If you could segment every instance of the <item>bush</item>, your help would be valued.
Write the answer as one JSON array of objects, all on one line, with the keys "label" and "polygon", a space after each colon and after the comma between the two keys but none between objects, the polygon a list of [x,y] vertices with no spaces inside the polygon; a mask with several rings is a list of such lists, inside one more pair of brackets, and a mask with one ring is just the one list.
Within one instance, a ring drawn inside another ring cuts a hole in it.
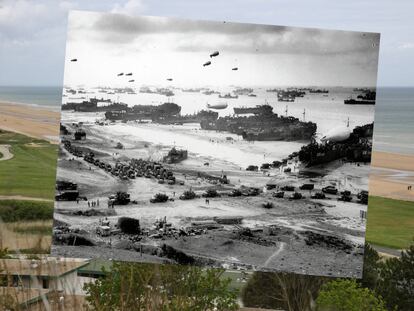
[{"label": "bush", "polygon": [[122,217],[118,219],[118,227],[123,233],[130,234],[139,234],[140,232],[140,224],[139,220],[132,218],[126,217]]},{"label": "bush", "polygon": [[375,292],[367,288],[363,288],[354,280],[341,279],[343,280],[335,280],[323,285],[316,301],[318,311],[332,310],[339,311],[387,311],[384,302],[380,296],[376,296]]},{"label": "bush", "polygon": [[27,221],[34,220],[48,220],[53,219],[53,202],[39,201],[31,201],[27,200],[23,201],[13,200],[0,200],[0,218],[5,222]]},{"label": "bush", "polygon": [[142,311],[151,310],[174,311],[203,311],[210,310],[231,311],[238,310],[237,299],[237,293],[229,287],[230,280],[222,277],[224,270],[220,269],[203,269],[189,266],[171,265],[157,265],[145,263],[126,263],[114,262],[110,272],[105,272],[106,277],[97,279],[95,282],[87,283],[85,287],[88,310],[92,311],[105,310],[127,310]]}]

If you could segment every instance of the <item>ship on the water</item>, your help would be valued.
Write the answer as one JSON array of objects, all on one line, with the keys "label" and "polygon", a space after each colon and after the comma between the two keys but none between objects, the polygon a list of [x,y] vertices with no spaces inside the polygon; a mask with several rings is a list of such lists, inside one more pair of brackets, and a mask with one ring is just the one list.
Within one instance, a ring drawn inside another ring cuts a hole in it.
[{"label": "ship on the water", "polygon": [[311,89],[310,88],[309,93],[318,94],[325,94],[329,93],[329,90],[325,89]]},{"label": "ship on the water", "polygon": [[298,154],[299,160],[307,167],[326,163],[340,159],[345,159],[349,161],[369,163],[371,160],[372,138],[373,134],[373,123],[355,127],[344,140],[331,140],[326,142],[318,143],[314,141],[307,145],[302,147]]},{"label": "ship on the water", "polygon": [[272,114],[273,110],[273,109],[270,105],[266,104],[262,105],[258,105],[254,107],[235,107],[234,109],[234,113],[237,114]]},{"label": "ship on the water", "polygon": [[233,133],[242,136],[244,140],[255,141],[286,141],[309,140],[313,137],[316,131],[317,125],[312,122],[303,122],[296,118],[280,116],[278,114],[270,113],[266,113],[262,114],[257,114],[248,117],[244,116],[230,117],[229,116],[221,117],[214,121],[204,121],[200,123],[201,129],[208,130],[223,131]]},{"label": "ship on the water", "polygon": [[376,99],[376,93],[375,91],[365,90],[362,94],[358,95],[356,99],[352,98],[351,98],[344,100],[344,104],[355,105],[375,105]]},{"label": "ship on the water", "polygon": [[[127,104],[123,103],[119,103],[115,102],[113,103],[108,99],[102,99],[92,98],[87,101],[77,102],[69,102],[62,105],[62,110],[73,110],[77,112],[94,112],[115,111],[121,111],[127,109]],[[98,103],[110,103],[106,105],[98,105]]]},{"label": "ship on the water", "polygon": [[229,93],[222,95],[220,93],[218,97],[220,98],[233,99],[237,99],[238,97],[238,95],[232,95]]}]

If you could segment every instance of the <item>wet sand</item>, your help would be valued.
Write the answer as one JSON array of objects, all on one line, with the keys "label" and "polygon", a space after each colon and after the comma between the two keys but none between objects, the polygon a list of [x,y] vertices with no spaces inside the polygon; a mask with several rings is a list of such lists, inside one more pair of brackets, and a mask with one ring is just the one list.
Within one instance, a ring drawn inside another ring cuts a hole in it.
[{"label": "wet sand", "polygon": [[381,152],[378,151],[373,153],[371,173],[370,172],[369,190],[371,195],[403,200],[407,200],[414,201],[414,190],[408,190],[408,185],[414,185],[414,156]]},{"label": "wet sand", "polygon": [[47,140],[53,143],[58,143],[60,115],[59,111],[54,111],[46,108],[6,102],[0,102],[0,129],[20,133],[28,136]]}]

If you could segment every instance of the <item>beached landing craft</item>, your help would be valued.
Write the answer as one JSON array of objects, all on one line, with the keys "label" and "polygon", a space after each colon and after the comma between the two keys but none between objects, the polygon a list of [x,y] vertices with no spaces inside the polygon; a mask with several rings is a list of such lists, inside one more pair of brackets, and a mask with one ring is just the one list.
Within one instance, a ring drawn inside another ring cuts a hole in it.
[{"label": "beached landing craft", "polygon": [[77,62],[77,59],[75,58],[70,60],[72,61],[70,62]]}]

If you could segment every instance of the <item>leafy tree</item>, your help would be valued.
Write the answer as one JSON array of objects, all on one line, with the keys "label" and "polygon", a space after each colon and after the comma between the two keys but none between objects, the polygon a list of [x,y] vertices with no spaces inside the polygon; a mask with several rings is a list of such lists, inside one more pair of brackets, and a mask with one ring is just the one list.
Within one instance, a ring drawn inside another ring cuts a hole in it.
[{"label": "leafy tree", "polygon": [[365,245],[364,257],[363,270],[363,277],[359,282],[363,288],[364,287],[374,290],[376,289],[377,284],[379,276],[379,265],[380,257],[378,253],[375,249],[370,246],[367,242]]},{"label": "leafy tree", "polygon": [[380,296],[376,296],[375,292],[367,288],[363,288],[354,280],[345,279],[339,280],[340,279],[329,282],[323,285],[316,301],[317,309],[319,311],[387,311],[384,302]]},{"label": "leafy tree", "polygon": [[407,250],[402,252],[400,258],[391,258],[380,264],[379,280],[378,282],[377,289],[378,293],[382,295],[386,301],[389,309],[397,308],[398,310],[405,311],[413,310],[414,306],[414,243]]},{"label": "leafy tree", "polygon": [[217,310],[226,311],[237,310],[237,293],[228,287],[230,280],[225,280],[221,278],[223,270],[213,269],[201,269],[193,266],[163,265],[128,263],[114,263],[110,272],[106,272],[106,277],[100,279],[93,283],[86,284],[85,289],[87,294],[86,298],[89,305],[89,310],[110,311],[114,310],[121,311],[127,310],[146,311],[154,310],[167,311],[196,311]]},{"label": "leafy tree", "polygon": [[325,277],[276,272],[276,273],[255,272],[248,282],[242,293],[242,301],[246,307],[253,307],[270,308],[274,309],[279,308],[289,311],[304,311],[311,310],[314,301],[320,288],[328,279]]}]

